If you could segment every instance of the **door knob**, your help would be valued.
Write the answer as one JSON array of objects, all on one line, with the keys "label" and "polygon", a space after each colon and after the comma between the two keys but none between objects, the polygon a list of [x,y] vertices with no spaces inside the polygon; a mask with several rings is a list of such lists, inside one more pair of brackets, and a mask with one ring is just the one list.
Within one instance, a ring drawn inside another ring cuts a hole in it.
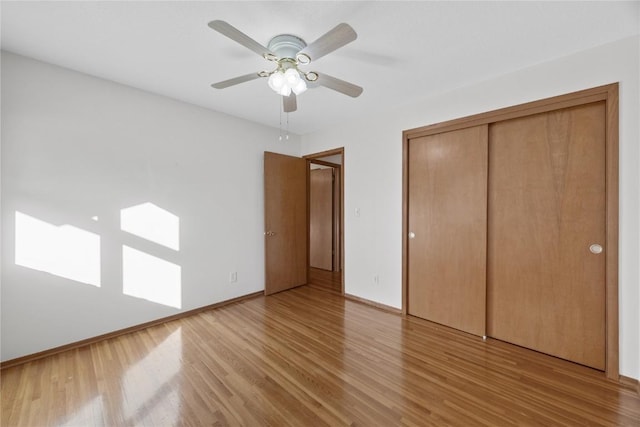
[{"label": "door knob", "polygon": [[597,244],[591,244],[589,248],[590,252],[594,254],[599,254],[603,251],[603,247],[601,245]]},{"label": "door knob", "polygon": [[414,239],[416,235],[415,234],[414,232],[409,232],[409,239]]}]

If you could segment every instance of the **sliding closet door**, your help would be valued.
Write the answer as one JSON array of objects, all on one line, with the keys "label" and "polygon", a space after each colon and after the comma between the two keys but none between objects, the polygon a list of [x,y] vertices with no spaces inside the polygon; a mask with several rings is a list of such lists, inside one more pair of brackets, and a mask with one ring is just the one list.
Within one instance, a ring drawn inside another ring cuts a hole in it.
[{"label": "sliding closet door", "polygon": [[489,207],[487,307],[487,331],[490,336],[602,370],[605,366],[605,104],[600,102],[491,124],[489,135]]},{"label": "sliding closet door", "polygon": [[486,264],[487,164],[487,125],[453,131],[409,140],[408,205],[408,313],[429,320],[480,336],[485,335]]}]

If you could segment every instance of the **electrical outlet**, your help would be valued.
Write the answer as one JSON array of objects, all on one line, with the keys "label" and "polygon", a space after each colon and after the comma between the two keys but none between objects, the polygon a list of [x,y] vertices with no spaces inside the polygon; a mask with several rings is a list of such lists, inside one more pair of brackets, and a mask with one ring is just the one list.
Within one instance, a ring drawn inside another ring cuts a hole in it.
[{"label": "electrical outlet", "polygon": [[229,282],[232,283],[237,282],[237,272],[231,272],[229,275]]}]

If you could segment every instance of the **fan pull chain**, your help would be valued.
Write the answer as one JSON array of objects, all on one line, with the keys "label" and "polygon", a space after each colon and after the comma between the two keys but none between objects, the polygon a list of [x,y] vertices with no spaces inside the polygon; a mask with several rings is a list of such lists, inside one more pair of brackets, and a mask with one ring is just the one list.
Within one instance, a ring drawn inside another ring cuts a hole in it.
[{"label": "fan pull chain", "polygon": [[289,114],[290,113],[286,112],[286,132],[284,138],[283,137],[283,109],[281,106],[279,109],[279,140],[282,141],[283,139],[288,140],[289,140]]},{"label": "fan pull chain", "polygon": [[279,139],[281,142],[283,138],[282,135],[282,109],[279,105]]},{"label": "fan pull chain", "polygon": [[[281,141],[283,140],[283,136],[282,115],[282,109],[280,109],[279,130],[279,140]],[[286,116],[286,131],[284,139],[289,141],[289,114],[287,111]]]}]

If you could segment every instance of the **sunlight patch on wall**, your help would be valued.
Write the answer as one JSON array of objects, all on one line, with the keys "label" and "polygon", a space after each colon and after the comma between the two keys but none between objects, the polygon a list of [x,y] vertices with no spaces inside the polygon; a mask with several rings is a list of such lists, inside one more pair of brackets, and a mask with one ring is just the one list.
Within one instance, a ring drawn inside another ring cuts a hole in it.
[{"label": "sunlight patch on wall", "polygon": [[151,203],[144,203],[132,207],[126,208],[121,210],[121,229],[142,238],[175,250],[179,250],[179,217]]},{"label": "sunlight patch on wall", "polygon": [[177,265],[133,248],[123,245],[123,294],[131,296],[141,298],[157,303],[181,309],[181,267]]},{"label": "sunlight patch on wall", "polygon": [[46,272],[57,276],[95,286],[100,288],[100,237],[95,234],[70,225],[57,226],[17,211],[15,215],[15,264],[32,269]]}]

